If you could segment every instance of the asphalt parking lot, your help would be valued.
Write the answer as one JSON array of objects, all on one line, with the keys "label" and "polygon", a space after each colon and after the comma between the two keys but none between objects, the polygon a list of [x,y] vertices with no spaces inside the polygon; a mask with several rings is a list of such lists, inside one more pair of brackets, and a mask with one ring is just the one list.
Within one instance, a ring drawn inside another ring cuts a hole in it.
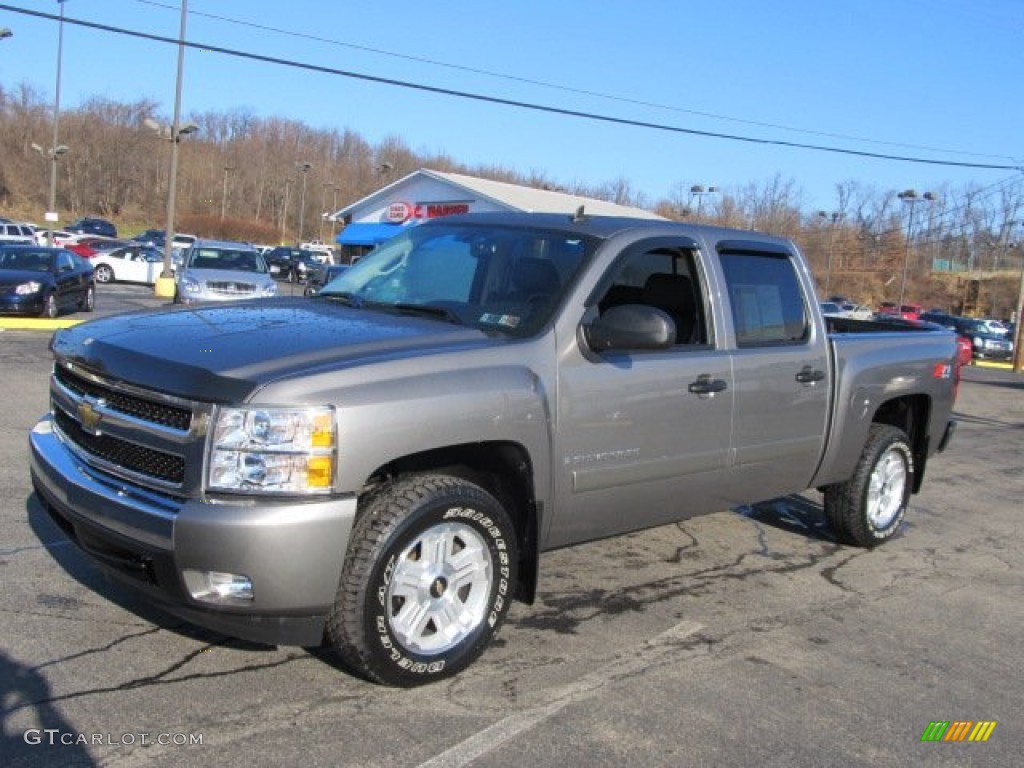
[{"label": "asphalt parking lot", "polygon": [[[815,766],[1018,766],[1024,749],[1024,556],[1021,500],[1024,496],[1024,377],[999,369],[967,368],[955,411],[961,423],[950,451],[934,459],[900,536],[873,552],[836,545],[825,527],[817,492],[544,555],[536,605],[515,605],[498,641],[473,667],[451,681],[410,691],[383,689],[349,677],[323,656],[303,649],[252,645],[196,629],[148,609],[131,592],[109,581],[67,542],[33,497],[28,475],[27,432],[47,406],[48,330],[0,330],[0,567],[4,577],[0,608],[0,690],[3,766],[396,766]],[[995,722],[986,741],[921,741],[934,721]],[[142,287],[100,286],[98,313],[163,304]]]}]

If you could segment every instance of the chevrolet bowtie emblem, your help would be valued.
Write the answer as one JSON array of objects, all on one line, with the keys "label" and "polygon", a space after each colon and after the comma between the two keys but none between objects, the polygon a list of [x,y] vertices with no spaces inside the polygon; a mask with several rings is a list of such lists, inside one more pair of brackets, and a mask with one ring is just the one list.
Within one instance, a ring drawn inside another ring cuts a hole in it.
[{"label": "chevrolet bowtie emblem", "polygon": [[89,402],[83,402],[78,405],[77,414],[81,425],[84,431],[91,435],[95,436],[100,434],[99,425],[102,419],[102,414]]}]

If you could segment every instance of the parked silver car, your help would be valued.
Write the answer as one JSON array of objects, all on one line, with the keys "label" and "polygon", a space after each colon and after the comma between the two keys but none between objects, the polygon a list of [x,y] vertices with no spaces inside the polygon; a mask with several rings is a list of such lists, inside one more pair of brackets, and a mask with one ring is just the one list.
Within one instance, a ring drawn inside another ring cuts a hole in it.
[{"label": "parked silver car", "polygon": [[225,301],[276,296],[277,286],[270,274],[268,266],[258,250],[246,243],[214,240],[196,240],[184,253],[182,268],[177,272],[174,303],[191,303]]}]

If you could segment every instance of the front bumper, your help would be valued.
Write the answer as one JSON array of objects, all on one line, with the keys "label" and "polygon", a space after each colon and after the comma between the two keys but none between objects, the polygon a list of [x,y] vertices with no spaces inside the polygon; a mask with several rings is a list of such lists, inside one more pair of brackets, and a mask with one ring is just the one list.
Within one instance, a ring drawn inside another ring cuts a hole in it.
[{"label": "front bumper", "polygon": [[41,293],[22,296],[11,295],[0,296],[0,314],[9,315],[38,315],[42,313],[45,306],[44,296]]},{"label": "front bumper", "polygon": [[[30,433],[30,463],[33,486],[52,517],[73,542],[107,570],[137,588],[166,611],[199,626],[242,639],[269,644],[313,646],[321,644],[326,617],[334,602],[356,506],[355,497],[310,500],[281,500],[246,497],[179,500],[138,488],[91,468],[64,444],[46,415]],[[185,587],[181,573],[186,569],[242,574],[252,581],[254,599],[242,605],[213,605],[194,599]]]}]

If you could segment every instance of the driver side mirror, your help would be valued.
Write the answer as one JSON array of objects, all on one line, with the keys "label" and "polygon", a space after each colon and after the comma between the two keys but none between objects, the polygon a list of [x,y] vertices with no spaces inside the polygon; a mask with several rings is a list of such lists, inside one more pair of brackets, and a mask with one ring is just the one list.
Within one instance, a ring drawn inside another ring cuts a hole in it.
[{"label": "driver side mirror", "polygon": [[676,331],[674,321],[663,311],[652,306],[633,304],[625,304],[612,307],[591,323],[583,327],[583,336],[588,346],[596,352],[615,350],[660,350],[672,347],[675,343]]}]

